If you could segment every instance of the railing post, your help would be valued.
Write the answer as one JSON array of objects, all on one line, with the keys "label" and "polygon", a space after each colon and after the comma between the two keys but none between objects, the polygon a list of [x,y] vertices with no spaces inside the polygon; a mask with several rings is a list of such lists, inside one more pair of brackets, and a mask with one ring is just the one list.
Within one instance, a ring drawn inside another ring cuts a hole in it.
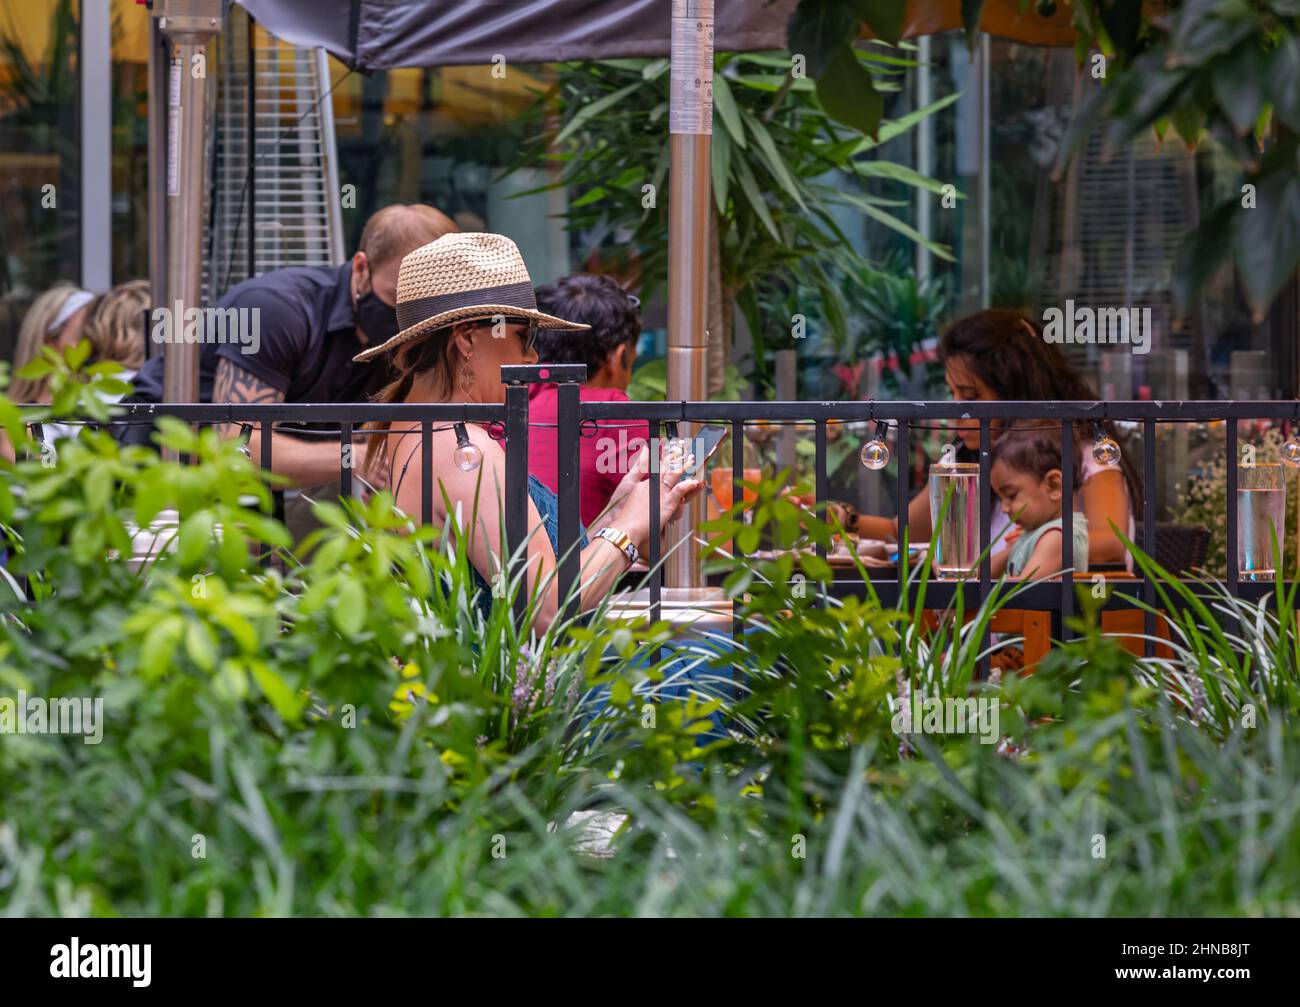
[{"label": "railing post", "polygon": [[[1064,643],[1072,637],[1072,631],[1069,624],[1073,616],[1074,602],[1074,567],[1076,560],[1073,541],[1074,517],[1074,421],[1069,418],[1062,420],[1061,441],[1062,475],[1062,539],[1061,618],[1061,639]],[[1081,559],[1087,564],[1087,555]]]},{"label": "railing post", "polygon": [[353,423],[349,419],[340,423],[340,496],[346,498],[352,496],[353,488],[353,466],[355,462],[353,455],[355,448],[353,441]]},{"label": "railing post", "polygon": [[905,549],[909,517],[910,447],[909,421],[901,418],[897,423],[896,453],[897,457],[896,500],[897,516],[896,535],[898,550],[898,576],[901,598],[901,587],[910,569],[910,550]]},{"label": "railing post", "polygon": [[[508,365],[501,368],[502,381],[506,388],[506,485],[503,489],[506,526],[506,551],[502,561],[506,561],[522,548],[523,570],[527,570],[526,544],[528,540],[529,406],[529,385],[540,381],[571,382],[585,379],[586,365]],[[515,599],[515,613],[521,624],[526,612],[530,596],[528,581],[525,575]],[[562,506],[560,512],[560,528],[565,527],[566,517]],[[568,515],[575,522],[574,538],[576,542],[576,513]],[[557,535],[561,548],[563,555],[563,539]],[[575,512],[577,508],[570,506],[569,511]]]},{"label": "railing post", "polygon": [[420,422],[421,436],[421,466],[422,470],[421,497],[422,523],[427,525],[433,521],[433,472],[432,449],[432,420],[428,417]]},{"label": "railing post", "polygon": [[[979,586],[979,598],[981,609],[990,592],[991,586],[991,511],[992,489],[990,482],[990,445],[991,439],[990,420],[984,417],[980,422],[979,475],[979,498],[980,516],[979,546],[981,553],[978,576]],[[991,662],[988,657],[981,657],[976,670],[979,679],[988,679],[990,672]],[[990,638],[987,626],[980,640],[980,649],[983,653],[989,649]],[[966,585],[963,581],[956,589],[964,591]]]},{"label": "railing post", "polygon": [[[1146,418],[1143,425],[1143,462],[1144,482],[1143,505],[1143,536],[1142,547],[1149,557],[1155,557],[1156,529],[1156,494],[1154,489],[1156,480],[1156,434],[1155,418]],[[1157,620],[1154,611],[1145,611],[1144,616],[1144,657],[1154,657],[1154,638],[1157,631]],[[1156,601],[1155,579],[1144,574],[1143,595],[1145,604],[1153,609]]]},{"label": "railing post", "polygon": [[[661,562],[660,509],[660,494],[653,491],[649,493],[650,536],[648,544],[650,619],[651,624],[660,621],[663,578],[663,570]],[[650,476],[652,480],[661,478],[661,423],[657,419],[648,424],[651,441]],[[662,659],[662,650],[658,649],[655,656],[656,664]]]},{"label": "railing post", "polygon": [[[732,502],[733,508],[738,500],[743,502],[744,430],[744,423],[740,420],[733,420],[731,438]],[[744,631],[744,620],[740,613],[744,602],[742,597],[732,599],[732,629],[733,639],[739,639]],[[732,543],[733,558],[739,561],[739,538],[733,538]]]},{"label": "railing post", "polygon": [[1226,560],[1225,583],[1230,594],[1237,597],[1239,591],[1238,577],[1239,565],[1238,534],[1239,513],[1238,508],[1238,433],[1236,418],[1230,418],[1225,421],[1227,463],[1226,468]]},{"label": "railing post", "polygon": [[[829,515],[826,508],[828,503],[829,491],[827,469],[827,421],[823,419],[816,419],[815,425],[815,510],[822,508],[821,520],[829,523]],[[819,584],[816,604],[820,607],[826,607],[829,586]],[[817,557],[825,562],[827,552],[823,543],[817,542],[815,549]]]},{"label": "railing post", "polygon": [[[503,367],[503,381],[506,385],[506,454],[504,498],[505,536],[502,552],[502,572],[508,584],[514,573],[509,564],[516,551],[523,549],[523,571],[527,570],[526,544],[528,529],[528,424],[529,392],[527,384],[507,380],[506,373],[510,368]],[[521,625],[525,617],[530,594],[526,572],[521,580],[514,604],[515,614]],[[483,487],[489,501],[496,487]]]},{"label": "railing post", "polygon": [[576,365],[584,371],[582,378],[573,377],[559,383],[557,391],[557,413],[558,553],[558,584],[565,619],[575,616],[580,608],[578,595],[569,596],[580,577],[580,556],[578,546],[580,531],[581,470],[580,459],[580,381],[585,379],[586,365]]}]

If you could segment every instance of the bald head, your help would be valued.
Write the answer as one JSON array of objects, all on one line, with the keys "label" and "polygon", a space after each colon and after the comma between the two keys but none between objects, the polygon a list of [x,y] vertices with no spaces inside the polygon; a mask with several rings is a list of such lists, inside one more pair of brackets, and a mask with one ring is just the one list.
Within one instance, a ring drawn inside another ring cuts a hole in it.
[{"label": "bald head", "polygon": [[361,318],[360,325],[363,341],[377,332],[395,331],[395,317],[391,312],[396,302],[396,290],[402,258],[411,251],[459,229],[451,219],[433,207],[423,204],[394,204],[380,210],[370,217],[363,230],[358,251],[353,255],[351,288],[354,307],[367,294],[373,292],[387,309],[384,319],[373,316],[369,322]]},{"label": "bald head", "polygon": [[373,268],[380,268],[399,260],[413,250],[459,229],[453,221],[438,210],[426,204],[395,204],[380,209],[369,218],[362,232],[359,248]]}]

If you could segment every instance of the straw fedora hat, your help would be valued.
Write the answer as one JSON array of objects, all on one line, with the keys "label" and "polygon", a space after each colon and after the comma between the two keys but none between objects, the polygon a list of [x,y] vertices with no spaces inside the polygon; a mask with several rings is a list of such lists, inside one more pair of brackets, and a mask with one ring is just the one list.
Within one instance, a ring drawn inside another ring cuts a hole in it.
[{"label": "straw fedora hat", "polygon": [[366,349],[353,358],[357,363],[390,352],[429,333],[458,322],[503,317],[535,320],[541,328],[574,331],[589,330],[589,325],[570,322],[537,310],[533,285],[520,252],[512,240],[496,233],[449,233],[407,254],[400,263],[396,310],[400,332],[383,343]]}]

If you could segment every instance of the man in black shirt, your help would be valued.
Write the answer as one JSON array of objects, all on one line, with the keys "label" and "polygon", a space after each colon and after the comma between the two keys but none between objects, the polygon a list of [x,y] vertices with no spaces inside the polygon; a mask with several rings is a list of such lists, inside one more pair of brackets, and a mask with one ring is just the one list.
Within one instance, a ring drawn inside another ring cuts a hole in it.
[{"label": "man in black shirt", "polygon": [[[233,286],[208,317],[200,354],[200,397],[214,403],[320,403],[365,401],[389,381],[386,363],[353,363],[352,358],[367,345],[384,342],[398,331],[395,308],[399,264],[406,253],[458,229],[450,219],[429,205],[389,205],[373,215],[364,227],[358,251],[346,265],[330,267],[294,267],[272,271]],[[297,438],[278,428],[272,439],[272,470],[307,488],[337,480],[340,464],[338,440]],[[162,357],[161,353],[146,363],[135,379],[135,393],[128,401],[162,401]],[[260,429],[252,429],[249,446],[253,460],[260,459]],[[151,334],[155,341],[177,337],[156,326]],[[227,319],[237,327],[236,338],[226,338]],[[226,433],[239,433],[234,425]]]}]

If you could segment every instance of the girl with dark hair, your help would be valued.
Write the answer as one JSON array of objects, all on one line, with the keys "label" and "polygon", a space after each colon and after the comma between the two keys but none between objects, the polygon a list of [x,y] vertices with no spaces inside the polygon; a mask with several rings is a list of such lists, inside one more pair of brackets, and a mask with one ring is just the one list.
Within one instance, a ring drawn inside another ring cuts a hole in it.
[{"label": "girl with dark hair", "polygon": [[[1010,550],[998,554],[991,563],[993,577],[1005,573],[1012,578],[1039,579],[1059,574],[1064,568],[1063,471],[1062,445],[1059,431],[1039,424],[1022,429],[1014,426],[1004,431],[991,452],[990,482],[1001,503],[1001,510],[1022,532]],[[1077,513],[1072,520],[1073,556],[1087,556],[1089,539],[1086,517]],[[1069,463],[1078,482],[1079,474],[1077,444]]]},{"label": "girl with dark hair", "polygon": [[[1032,322],[1012,310],[985,310],[955,321],[943,334],[940,353],[945,369],[945,380],[955,402],[1012,400],[1047,401],[1096,400],[1096,394],[1086,381],[1077,375],[1057,346],[1047,343]],[[1123,544],[1111,525],[1132,537],[1134,530],[1134,506],[1141,498],[1141,486],[1131,463],[1125,456],[1117,468],[1101,467],[1086,449],[1082,452],[1081,479],[1075,484],[1074,509],[1084,514],[1089,530],[1088,567],[1132,562]],[[928,489],[923,489],[912,501],[908,510],[909,536],[914,541],[928,540],[932,531]],[[863,515],[858,517],[856,530],[863,536],[897,539],[897,519]],[[978,460],[979,421],[959,420],[955,427],[963,445],[959,460]],[[1010,526],[1005,514],[997,510],[990,530],[995,554],[1006,548],[1005,533]],[[1091,442],[1093,433],[1086,425],[1077,425],[1075,439],[1082,447]],[[994,443],[1011,421],[993,420],[990,426]],[[1110,424],[1105,425],[1112,438],[1116,435]],[[1082,557],[1075,564],[1083,567]]]}]

